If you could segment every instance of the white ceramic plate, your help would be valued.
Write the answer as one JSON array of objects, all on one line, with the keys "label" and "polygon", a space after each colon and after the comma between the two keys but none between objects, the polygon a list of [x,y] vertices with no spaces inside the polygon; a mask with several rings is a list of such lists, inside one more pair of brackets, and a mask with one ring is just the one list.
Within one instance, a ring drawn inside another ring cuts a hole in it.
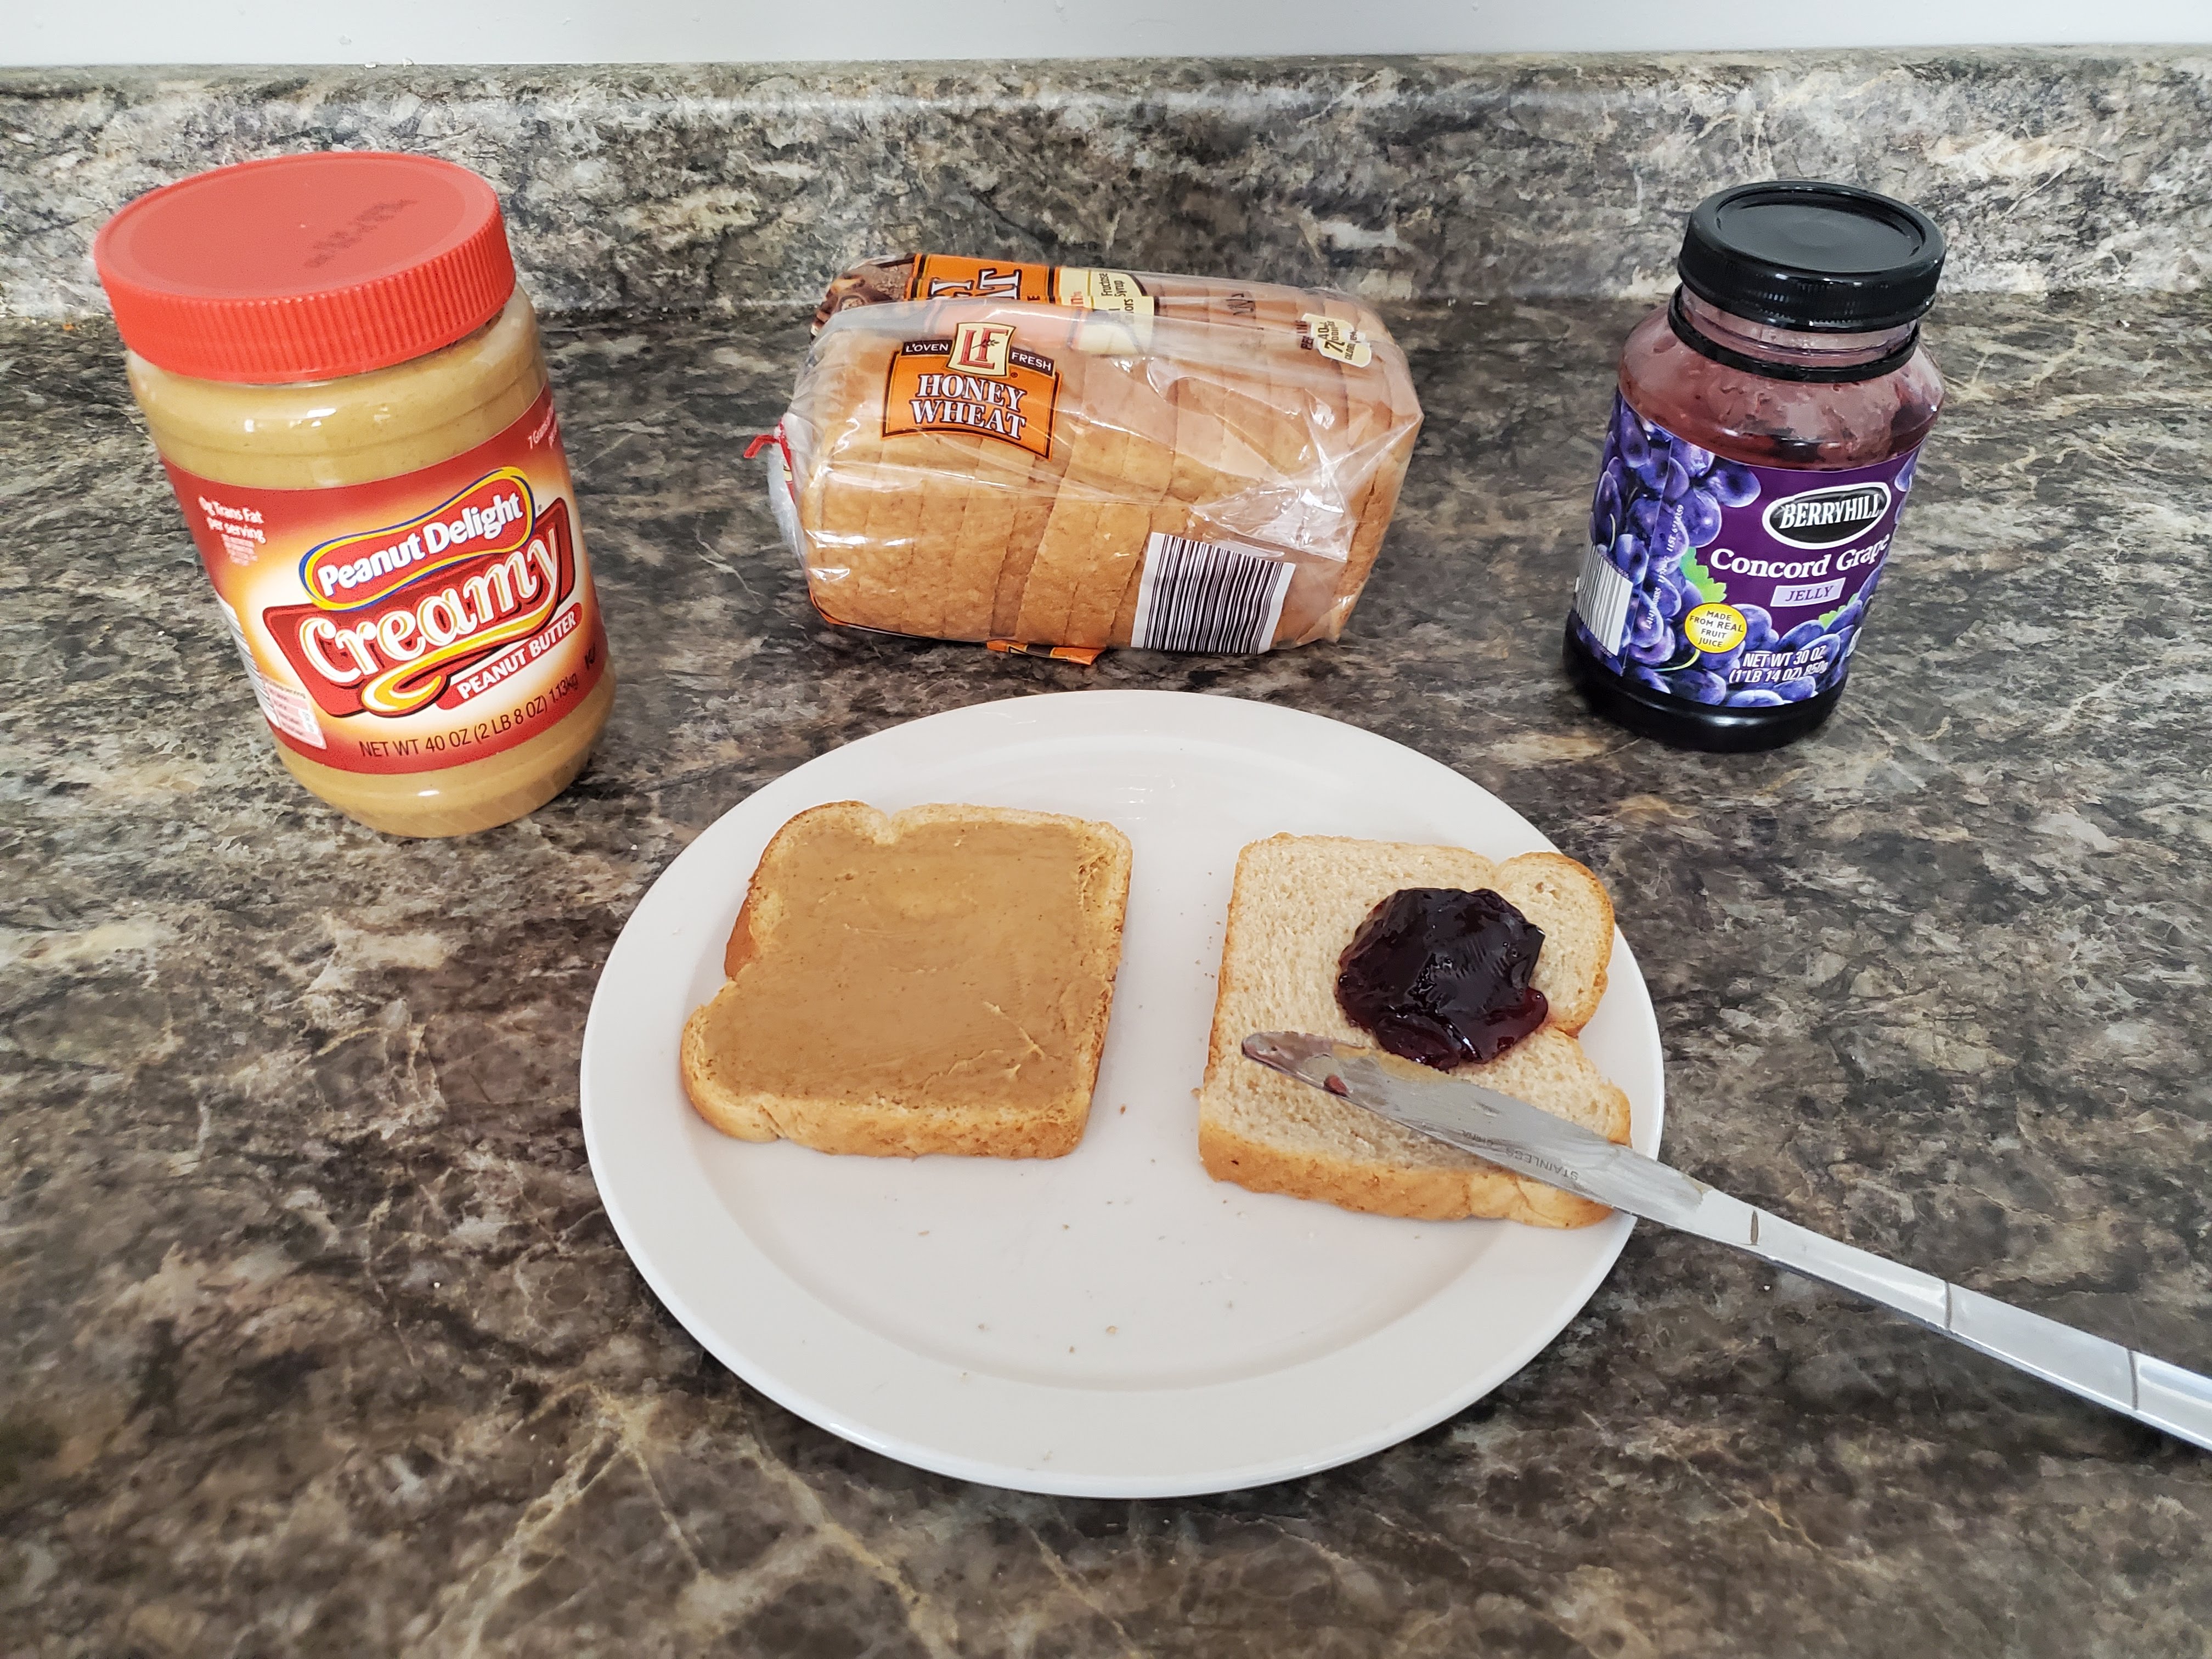
[{"label": "white ceramic plate", "polygon": [[[1619,1254],[1632,1224],[1624,1217],[1571,1232],[1492,1222],[1427,1224],[1368,1216],[1212,1182],[1196,1158],[1195,1113],[1234,861],[1242,845],[1280,830],[1462,844],[1500,858],[1551,844],[1493,795],[1419,753],[1341,723],[1255,702],[1176,693],[1103,690],[1018,698],[939,714],[881,732],[805,763],[731,809],[668,867],[623,929],[598,984],[582,1051],[581,1112],[591,1165],[616,1231],[654,1292],[709,1352],[770,1398],[838,1435],[921,1468],[1011,1488],[1098,1497],[1162,1497],[1236,1489],[1306,1474],[1369,1454],[1446,1419],[1519,1370],[1584,1305]],[[1061,1160],[869,1159],[724,1139],[695,1116],[678,1081],[682,1023],[720,984],[722,949],[756,861],[772,833],[800,809],[845,798],[892,810],[931,800],[1001,805],[1112,820],[1135,851],[1121,970],[1090,1124],[1079,1150]],[[1629,1092],[1636,1147],[1656,1153],[1662,1119],[1662,1051],[1651,1004],[1627,945],[1616,936],[1607,994],[1583,1039],[1598,1066]]]}]

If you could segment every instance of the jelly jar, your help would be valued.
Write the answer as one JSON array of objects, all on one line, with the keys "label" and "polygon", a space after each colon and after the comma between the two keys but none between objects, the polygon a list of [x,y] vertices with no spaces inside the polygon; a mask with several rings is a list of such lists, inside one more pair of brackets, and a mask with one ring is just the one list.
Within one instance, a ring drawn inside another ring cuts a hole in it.
[{"label": "jelly jar", "polygon": [[1638,323],[1626,343],[1564,649],[1568,674],[1594,710],[1632,731],[1682,747],[1736,751],[1778,747],[1817,728],[1838,703],[1943,392],[1940,376],[1920,341],[1919,320],[1934,300],[1946,249],[1940,230],[1914,208],[1869,191],[1830,183],[1778,181],[1732,187],[1706,198],[1691,214],[1676,265],[1681,281],[1668,302]]}]

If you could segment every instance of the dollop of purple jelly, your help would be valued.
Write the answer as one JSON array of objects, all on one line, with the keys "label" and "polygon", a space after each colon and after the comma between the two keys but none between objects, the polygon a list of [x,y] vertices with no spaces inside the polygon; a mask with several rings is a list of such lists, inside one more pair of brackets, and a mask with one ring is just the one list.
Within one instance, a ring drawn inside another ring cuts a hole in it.
[{"label": "dollop of purple jelly", "polygon": [[1543,1024],[1548,1011],[1547,999],[1530,983],[1544,935],[1497,891],[1414,887],[1394,893],[1374,907],[1340,957],[1336,997],[1346,1017],[1389,1051],[1442,1071],[1471,1060],[1486,1062]]}]

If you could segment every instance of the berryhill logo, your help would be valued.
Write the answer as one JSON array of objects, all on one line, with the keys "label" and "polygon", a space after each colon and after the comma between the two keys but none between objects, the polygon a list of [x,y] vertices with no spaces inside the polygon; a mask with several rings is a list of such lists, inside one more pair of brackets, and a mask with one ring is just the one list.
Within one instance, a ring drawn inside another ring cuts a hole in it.
[{"label": "berryhill logo", "polygon": [[1814,490],[1779,499],[1765,509],[1764,527],[1776,540],[1791,547],[1809,550],[1833,547],[1856,538],[1879,522],[1888,511],[1892,498],[1889,486],[1877,481]]}]

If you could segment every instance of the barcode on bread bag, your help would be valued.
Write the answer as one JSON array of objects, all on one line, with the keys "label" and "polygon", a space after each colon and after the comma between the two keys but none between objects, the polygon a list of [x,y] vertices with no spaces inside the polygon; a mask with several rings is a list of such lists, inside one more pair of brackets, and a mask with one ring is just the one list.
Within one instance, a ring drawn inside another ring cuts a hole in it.
[{"label": "barcode on bread bag", "polygon": [[1574,608],[1589,630],[1608,654],[1620,654],[1633,584],[1613,565],[1607,550],[1594,544],[1587,550],[1575,591]]},{"label": "barcode on bread bag", "polygon": [[1132,634],[1133,647],[1206,653],[1254,653],[1269,649],[1293,573],[1290,562],[1231,544],[1205,542],[1155,532],[1149,538]]}]

